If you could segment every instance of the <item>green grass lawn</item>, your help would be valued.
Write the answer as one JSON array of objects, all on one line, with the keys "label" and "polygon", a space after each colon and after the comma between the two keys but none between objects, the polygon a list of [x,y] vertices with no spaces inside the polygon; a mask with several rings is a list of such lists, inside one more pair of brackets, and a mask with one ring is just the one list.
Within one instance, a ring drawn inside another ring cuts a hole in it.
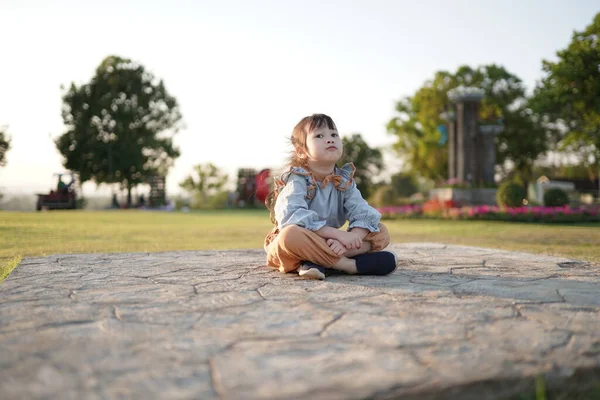
[{"label": "green grass lawn", "polygon": [[[189,250],[261,248],[264,237],[271,227],[267,212],[263,210],[235,210],[231,211],[210,211],[194,213],[173,213],[130,211],[104,211],[100,212],[76,211],[29,213],[0,212],[0,281],[7,276],[23,257],[70,253],[114,252],[151,252],[175,250]],[[388,225],[393,242],[438,242],[497,248],[563,256],[600,262],[600,224],[575,225],[551,225],[479,221],[400,220],[396,221],[383,221]]]}]

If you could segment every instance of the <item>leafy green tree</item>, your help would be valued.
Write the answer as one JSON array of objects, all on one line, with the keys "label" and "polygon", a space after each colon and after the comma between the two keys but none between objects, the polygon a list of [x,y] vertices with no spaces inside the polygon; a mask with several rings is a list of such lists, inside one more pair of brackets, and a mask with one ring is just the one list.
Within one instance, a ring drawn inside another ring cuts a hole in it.
[{"label": "leafy green tree", "polygon": [[184,179],[179,185],[183,189],[190,193],[193,197],[192,207],[197,208],[205,208],[215,204],[214,197],[223,198],[222,194],[223,188],[227,182],[228,176],[220,171],[218,167],[211,163],[194,165],[193,172]]},{"label": "leafy green tree", "polygon": [[528,108],[528,102],[527,102],[515,109],[504,112],[504,123],[506,127],[505,131],[499,135],[498,141],[497,152],[499,160],[503,162],[508,161],[512,163],[512,167],[508,169],[503,165],[501,166],[507,179],[516,179],[522,181],[525,188],[527,188],[529,183],[535,178],[534,173],[535,162],[540,154],[545,153],[550,147],[548,132],[539,121],[538,117]]},{"label": "leafy green tree", "polygon": [[571,42],[567,48],[557,52],[558,61],[554,62],[544,60],[541,65],[545,75],[535,88],[531,103],[534,110],[542,115],[544,123],[553,128],[558,143],[557,150],[577,154],[581,162],[586,168],[589,179],[595,180],[600,166],[600,14],[598,12],[590,25],[580,32],[574,32]]},{"label": "leafy green tree", "polygon": [[0,127],[0,167],[2,167],[6,165],[6,155],[11,146],[11,139],[8,134],[6,130],[8,128],[4,127]]},{"label": "leafy green tree", "polygon": [[372,148],[367,144],[359,133],[355,133],[348,137],[343,137],[342,141],[344,148],[344,154],[340,162],[341,165],[349,162],[353,162],[356,168],[355,176],[354,177],[358,188],[364,198],[368,198],[371,193],[374,182],[372,181],[380,172],[383,167],[383,157],[381,151],[376,148]]},{"label": "leafy green tree", "polygon": [[64,167],[78,173],[81,183],[91,180],[97,183],[119,183],[128,191],[127,204],[131,206],[131,190],[137,185],[146,182],[150,176],[158,174],[164,176],[180,153],[173,143],[173,137],[177,132],[182,117],[176,99],[167,92],[163,82],[137,62],[115,56],[109,56],[102,61],[90,82],[77,86],[74,82],[63,95],[63,108],[62,117],[67,130],[54,141],[63,158]]},{"label": "leafy green tree", "polygon": [[537,156],[547,150],[546,131],[537,125],[535,117],[527,107],[525,88],[521,80],[501,66],[493,65],[486,65],[474,69],[468,66],[462,66],[454,73],[443,71],[437,72],[432,80],[427,81],[413,96],[402,99],[396,104],[396,113],[387,125],[388,132],[398,138],[393,148],[404,158],[413,170],[423,177],[435,181],[447,179],[447,145],[441,142],[441,134],[437,127],[445,123],[439,115],[449,106],[448,91],[460,86],[475,86],[484,90],[485,96],[481,104],[479,116],[482,123],[497,123],[501,120],[505,127],[504,132],[497,136],[497,161],[499,165],[512,164],[515,171],[529,173]]},{"label": "leafy green tree", "polygon": [[[6,127],[0,127],[0,167],[2,167],[6,165],[6,155],[11,145],[11,139],[8,135],[6,131]],[[0,195],[0,201],[3,197],[3,195],[1,192]]]}]

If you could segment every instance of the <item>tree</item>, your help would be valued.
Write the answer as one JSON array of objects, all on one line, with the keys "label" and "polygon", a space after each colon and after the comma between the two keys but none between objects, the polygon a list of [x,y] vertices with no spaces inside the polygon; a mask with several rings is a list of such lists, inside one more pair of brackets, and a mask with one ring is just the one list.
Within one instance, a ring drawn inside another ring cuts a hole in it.
[{"label": "tree", "polygon": [[[545,153],[549,148],[548,134],[546,130],[539,121],[539,119],[531,110],[528,106],[528,101],[514,110],[509,110],[503,113],[504,119],[505,131],[499,134],[497,150],[498,159],[501,163],[505,175],[511,180],[520,180],[526,189],[533,178],[534,180],[534,164],[540,154]],[[511,162],[512,166],[509,170],[504,163],[507,161]]]},{"label": "tree", "polygon": [[193,206],[197,208],[203,208],[209,206],[213,197],[218,196],[227,182],[228,176],[220,171],[218,167],[211,163],[206,164],[199,164],[193,167],[193,172],[182,181],[179,186],[193,195],[194,199]]},{"label": "tree", "polygon": [[543,120],[555,133],[558,144],[557,150],[578,154],[581,162],[586,168],[590,180],[595,180],[600,165],[600,13],[597,13],[590,25],[581,32],[574,32],[571,42],[567,48],[557,52],[558,61],[554,62],[543,60],[542,66],[545,76],[536,86],[531,103],[534,110],[542,115]]},{"label": "tree", "polygon": [[448,91],[459,86],[475,86],[483,89],[485,93],[480,109],[479,116],[482,123],[496,123],[501,119],[505,127],[504,131],[497,136],[497,161],[499,165],[513,164],[513,172],[521,173],[530,171],[537,156],[546,150],[546,133],[536,122],[535,117],[528,108],[524,85],[519,78],[502,67],[495,65],[486,65],[474,69],[468,66],[462,66],[453,74],[446,71],[438,71],[432,80],[426,82],[413,96],[402,99],[396,105],[396,115],[388,122],[387,129],[389,133],[398,137],[394,147],[400,156],[405,158],[410,167],[422,177],[436,181],[447,179],[447,146],[442,143],[438,127],[445,122],[439,116],[449,106]]},{"label": "tree", "polygon": [[[4,167],[6,164],[6,155],[11,145],[11,139],[6,132],[6,127],[0,127],[0,167]],[[0,193],[0,194],[0,199],[4,198],[2,193]]]},{"label": "tree", "polygon": [[377,176],[383,167],[383,159],[381,151],[376,148],[372,148],[367,144],[359,133],[355,133],[348,137],[343,137],[342,141],[344,149],[344,153],[340,163],[342,165],[349,162],[353,162],[356,168],[354,177],[358,188],[364,198],[368,198],[371,192],[374,177]]},{"label": "tree", "polygon": [[119,183],[128,190],[127,205],[131,206],[131,189],[137,185],[146,182],[150,176],[158,174],[164,176],[180,153],[173,143],[173,136],[178,132],[181,116],[176,99],[167,92],[164,83],[138,63],[114,55],[103,60],[90,82],[79,86],[73,83],[63,95],[63,120],[67,130],[54,142],[64,159],[64,167],[78,173],[81,183],[91,180],[98,184],[105,183]]},{"label": "tree", "polygon": [[11,139],[6,131],[7,127],[0,127],[0,167],[2,167],[6,165],[6,155],[11,146]]}]

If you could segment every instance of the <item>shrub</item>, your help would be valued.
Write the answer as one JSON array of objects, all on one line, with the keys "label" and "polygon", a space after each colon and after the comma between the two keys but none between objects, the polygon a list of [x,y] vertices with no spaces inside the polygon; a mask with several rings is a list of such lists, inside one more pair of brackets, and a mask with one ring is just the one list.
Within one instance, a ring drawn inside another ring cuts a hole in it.
[{"label": "shrub", "polygon": [[88,201],[86,198],[82,196],[76,200],[76,208],[79,209],[86,209],[88,205]]},{"label": "shrub", "polygon": [[402,206],[406,205],[410,205],[422,203],[422,201],[415,200],[409,197],[399,197],[395,199],[395,203],[394,205]]},{"label": "shrub", "polygon": [[391,177],[390,187],[391,185],[396,192],[396,196],[401,197],[409,197],[418,192],[418,184],[414,176],[410,174],[406,173],[397,173]]},{"label": "shrub", "polygon": [[561,207],[569,204],[569,198],[567,194],[564,190],[557,188],[553,188],[545,191],[543,198],[544,204],[546,207]]},{"label": "shrub", "polygon": [[525,189],[520,185],[516,183],[512,182],[506,182],[501,185],[497,191],[496,198],[497,204],[501,207],[520,207],[523,203],[523,199],[525,199],[526,195]]}]

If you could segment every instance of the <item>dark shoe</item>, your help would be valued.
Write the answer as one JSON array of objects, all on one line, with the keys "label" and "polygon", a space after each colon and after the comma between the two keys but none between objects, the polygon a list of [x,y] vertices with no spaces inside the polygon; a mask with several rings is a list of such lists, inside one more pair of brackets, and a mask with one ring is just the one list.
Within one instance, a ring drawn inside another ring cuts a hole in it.
[{"label": "dark shoe", "polygon": [[319,265],[312,263],[313,262],[303,261],[298,270],[299,275],[306,278],[323,280],[326,276],[328,269]]},{"label": "dark shoe", "polygon": [[356,262],[357,270],[357,274],[362,275],[387,275],[395,271],[397,264],[397,260],[394,253],[386,251],[378,251],[380,252],[365,253],[352,257]]}]

